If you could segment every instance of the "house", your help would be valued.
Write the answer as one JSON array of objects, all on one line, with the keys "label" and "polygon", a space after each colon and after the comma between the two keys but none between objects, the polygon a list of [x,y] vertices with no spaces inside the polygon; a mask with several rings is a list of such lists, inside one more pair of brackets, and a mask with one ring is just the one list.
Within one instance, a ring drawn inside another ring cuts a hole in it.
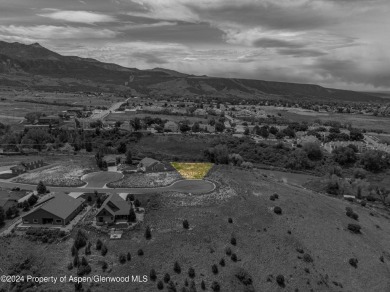
[{"label": "house", "polygon": [[145,172],[152,172],[165,171],[166,169],[165,165],[159,161],[151,158],[146,157],[140,161],[137,167],[141,170]]},{"label": "house", "polygon": [[20,174],[25,172],[31,170],[44,166],[44,164],[43,160],[39,159],[37,160],[30,161],[28,162],[22,162],[19,164],[15,166],[10,168],[13,174]]},{"label": "house", "polygon": [[61,195],[57,195],[46,201],[38,207],[34,208],[28,213],[22,217],[23,224],[38,224],[43,225],[47,224],[52,225],[60,225],[64,226],[68,224],[74,217],[80,213],[84,206],[84,198],[75,198],[68,196],[70,195],[62,194]]},{"label": "house", "polygon": [[61,120],[60,117],[51,115],[52,116],[43,116],[38,119],[38,123],[40,124],[49,125],[55,124],[59,124]]},{"label": "house", "polygon": [[169,121],[165,123],[164,127],[164,131],[169,132],[178,132],[179,130],[179,125],[176,123],[172,121]]},{"label": "house", "polygon": [[5,191],[1,191],[0,189],[0,207],[2,207],[4,211],[7,211],[9,208],[16,207],[18,202],[17,199],[10,196],[10,193],[9,193]]},{"label": "house", "polygon": [[10,168],[10,170],[11,170],[13,174],[18,174],[18,175],[26,172],[27,170],[25,166],[21,164],[20,164],[18,165],[17,165],[13,167]]},{"label": "house", "polygon": [[100,225],[113,223],[118,220],[127,220],[131,208],[131,204],[122,198],[122,197],[115,193],[110,195],[104,202],[98,211],[96,215],[96,221],[97,225]]}]

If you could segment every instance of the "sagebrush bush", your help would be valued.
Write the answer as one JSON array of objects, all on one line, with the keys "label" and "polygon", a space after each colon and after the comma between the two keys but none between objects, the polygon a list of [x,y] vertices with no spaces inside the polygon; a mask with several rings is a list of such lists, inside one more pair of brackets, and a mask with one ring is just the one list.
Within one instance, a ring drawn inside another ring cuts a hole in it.
[{"label": "sagebrush bush", "polygon": [[352,258],[350,259],[349,260],[349,264],[355,268],[357,268],[358,260],[356,258]]},{"label": "sagebrush bush", "polygon": [[361,233],[361,226],[358,224],[349,223],[347,228],[353,233],[357,234]]},{"label": "sagebrush bush", "polygon": [[150,278],[153,282],[154,281],[157,279],[157,275],[155,270],[153,269],[151,269],[150,274]]},{"label": "sagebrush bush", "polygon": [[274,208],[274,213],[279,215],[282,214],[282,210],[281,207],[277,206],[275,207]]},{"label": "sagebrush bush", "polygon": [[279,286],[284,287],[285,285],[285,279],[283,275],[279,274],[278,276],[277,274],[276,281],[277,282]]}]

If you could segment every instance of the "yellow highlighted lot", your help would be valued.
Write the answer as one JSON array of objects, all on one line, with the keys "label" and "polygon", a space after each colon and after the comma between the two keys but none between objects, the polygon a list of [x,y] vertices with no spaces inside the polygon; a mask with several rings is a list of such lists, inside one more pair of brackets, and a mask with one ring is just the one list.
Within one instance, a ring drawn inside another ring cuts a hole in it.
[{"label": "yellow highlighted lot", "polygon": [[183,178],[188,179],[203,179],[207,174],[214,164],[210,163],[187,163],[175,162],[171,162],[171,164],[180,174]]}]

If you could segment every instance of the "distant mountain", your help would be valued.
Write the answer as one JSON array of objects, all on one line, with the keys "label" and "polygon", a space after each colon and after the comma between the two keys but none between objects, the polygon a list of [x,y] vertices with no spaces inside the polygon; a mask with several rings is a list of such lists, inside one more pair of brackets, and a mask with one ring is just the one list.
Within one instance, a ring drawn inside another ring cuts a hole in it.
[{"label": "distant mountain", "polygon": [[261,98],[269,97],[282,98],[318,99],[330,101],[383,102],[384,100],[376,94],[325,88],[317,85],[230,78],[224,78],[190,75],[163,68],[157,68],[146,70],[140,70],[136,68],[127,68],[116,64],[104,63],[94,59],[74,56],[63,56],[47,49],[36,43],[28,45],[15,42],[11,43],[0,41],[0,86],[20,87],[45,90],[78,91],[82,90],[131,92],[133,94],[151,94],[181,96],[205,95],[220,96],[256,97]]}]

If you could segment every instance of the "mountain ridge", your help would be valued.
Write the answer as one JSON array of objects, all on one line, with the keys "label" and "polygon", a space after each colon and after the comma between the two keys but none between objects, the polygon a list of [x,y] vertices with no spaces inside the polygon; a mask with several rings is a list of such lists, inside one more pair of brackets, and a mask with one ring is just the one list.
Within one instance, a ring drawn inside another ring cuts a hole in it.
[{"label": "mountain ridge", "polygon": [[[0,86],[17,86],[19,81],[20,87],[26,86],[39,89],[73,91],[87,86],[91,89],[102,91],[111,91],[130,92],[134,94],[142,94],[159,95],[164,94],[176,96],[188,96],[209,95],[225,97],[239,97],[248,98],[255,97],[262,98],[271,97],[292,99],[297,98],[312,100],[322,100],[340,102],[385,102],[385,99],[375,94],[328,88],[315,84],[306,84],[238,78],[228,78],[191,75],[164,68],[156,68],[144,70],[124,67],[113,63],[106,63],[90,58],[84,58],[76,56],[64,56],[35,43],[28,45],[16,42],[12,43],[0,41]],[[21,75],[23,80],[20,84]]]}]

